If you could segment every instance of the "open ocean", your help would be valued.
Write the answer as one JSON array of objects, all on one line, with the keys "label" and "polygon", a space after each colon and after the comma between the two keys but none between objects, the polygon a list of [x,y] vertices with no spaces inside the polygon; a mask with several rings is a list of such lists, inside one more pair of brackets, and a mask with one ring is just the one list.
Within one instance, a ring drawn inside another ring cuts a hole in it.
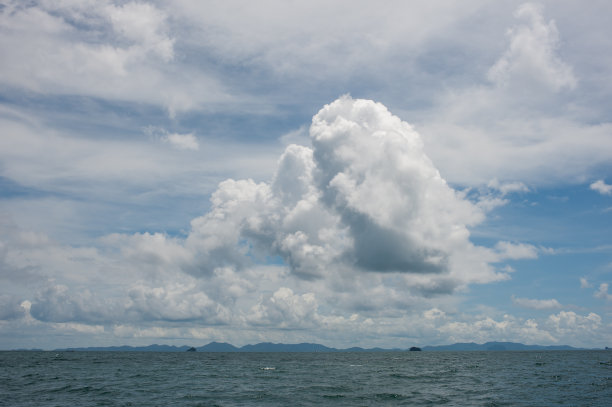
[{"label": "open ocean", "polygon": [[11,352],[0,352],[0,406],[314,406],[368,406],[391,405],[424,406],[612,406],[612,351],[389,352],[343,353],[249,353],[77,352]]}]

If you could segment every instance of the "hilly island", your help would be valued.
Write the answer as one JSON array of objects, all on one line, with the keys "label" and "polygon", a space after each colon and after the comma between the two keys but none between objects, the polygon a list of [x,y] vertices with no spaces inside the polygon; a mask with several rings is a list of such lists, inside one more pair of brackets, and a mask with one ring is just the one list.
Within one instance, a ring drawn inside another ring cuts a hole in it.
[{"label": "hilly island", "polygon": [[585,349],[565,345],[544,346],[540,345],[526,345],[521,343],[507,342],[487,342],[482,344],[472,343],[457,343],[449,345],[414,347],[404,349],[396,348],[389,349],[379,348],[369,348],[353,347],[342,349],[335,348],[313,343],[286,344],[265,342],[252,345],[250,344],[241,347],[237,347],[228,343],[212,342],[206,345],[198,347],[185,346],[160,345],[156,344],[138,347],[128,346],[93,347],[84,347],[55,349],[55,351],[111,351],[120,352],[124,351],[147,352],[184,352],[188,351],[207,352],[387,352],[416,350],[429,351],[535,351],[558,350],[581,350]]}]

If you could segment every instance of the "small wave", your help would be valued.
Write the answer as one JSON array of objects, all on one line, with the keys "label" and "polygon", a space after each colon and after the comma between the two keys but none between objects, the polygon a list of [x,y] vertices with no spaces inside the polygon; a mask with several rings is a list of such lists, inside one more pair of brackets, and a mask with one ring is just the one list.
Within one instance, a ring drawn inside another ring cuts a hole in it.
[{"label": "small wave", "polygon": [[276,370],[276,368],[274,367],[261,367],[260,370]]},{"label": "small wave", "polygon": [[406,399],[407,397],[401,394],[391,393],[379,393],[374,395],[375,399],[385,400],[402,399]]},{"label": "small wave", "polygon": [[406,374],[400,373],[392,373],[388,375],[393,378],[400,378],[411,379],[415,379],[419,378],[418,376]]},{"label": "small wave", "polygon": [[340,394],[325,394],[324,393],[323,398],[330,399],[339,399],[344,398],[347,396]]},{"label": "small wave", "polygon": [[68,384],[66,384],[64,385],[53,389],[47,390],[47,392],[51,393],[55,393],[69,391],[73,388]]}]

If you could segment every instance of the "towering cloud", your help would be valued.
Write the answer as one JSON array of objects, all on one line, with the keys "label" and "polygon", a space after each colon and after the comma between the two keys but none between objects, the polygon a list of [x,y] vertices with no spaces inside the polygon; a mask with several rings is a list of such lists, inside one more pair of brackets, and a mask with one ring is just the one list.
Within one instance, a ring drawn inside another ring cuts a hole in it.
[{"label": "towering cloud", "polygon": [[221,183],[212,198],[213,207],[209,213],[192,221],[192,230],[186,242],[196,258],[190,273],[209,274],[217,267],[225,265],[243,266],[253,259],[280,256],[296,276],[305,279],[322,278],[327,274],[360,272],[394,272],[431,276],[419,279],[419,285],[433,290],[450,291],[458,284],[465,282],[496,279],[486,262],[472,263],[469,256],[479,250],[470,243],[468,227],[476,224],[484,218],[482,211],[448,185],[424,152],[421,139],[411,126],[392,114],[381,104],[366,100],[357,100],[344,96],[323,108],[313,117],[310,133],[312,148],[294,145],[288,146],[279,161],[272,183],[256,183],[251,180],[228,180]]}]

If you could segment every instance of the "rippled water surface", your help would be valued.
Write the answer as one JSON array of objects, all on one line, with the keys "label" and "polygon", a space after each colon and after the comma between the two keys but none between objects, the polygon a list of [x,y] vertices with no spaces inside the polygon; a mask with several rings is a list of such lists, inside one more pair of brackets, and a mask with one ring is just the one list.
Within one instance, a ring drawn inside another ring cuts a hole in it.
[{"label": "rippled water surface", "polygon": [[185,353],[107,352],[0,352],[0,406],[309,406],[313,405],[356,406],[385,405],[430,406],[612,406],[612,351],[583,351],[503,352],[400,352],[378,353]]}]

